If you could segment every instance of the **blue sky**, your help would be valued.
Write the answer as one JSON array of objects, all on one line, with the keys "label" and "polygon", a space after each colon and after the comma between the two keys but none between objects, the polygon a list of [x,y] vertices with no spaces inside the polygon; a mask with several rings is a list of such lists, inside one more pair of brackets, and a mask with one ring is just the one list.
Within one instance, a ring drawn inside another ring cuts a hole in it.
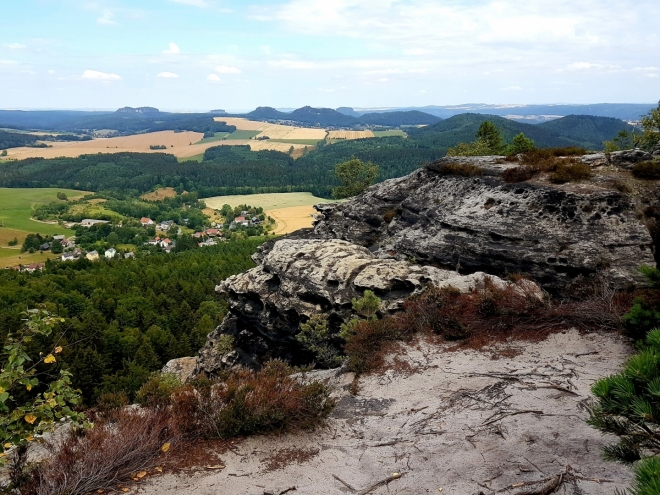
[{"label": "blue sky", "polygon": [[653,102],[660,98],[660,3],[656,0],[499,0],[287,0],[283,1],[185,0],[0,0],[0,108],[104,108],[147,105],[170,110],[250,109],[262,105],[279,107],[320,106],[389,107],[457,104],[471,102],[499,104],[538,103]]}]

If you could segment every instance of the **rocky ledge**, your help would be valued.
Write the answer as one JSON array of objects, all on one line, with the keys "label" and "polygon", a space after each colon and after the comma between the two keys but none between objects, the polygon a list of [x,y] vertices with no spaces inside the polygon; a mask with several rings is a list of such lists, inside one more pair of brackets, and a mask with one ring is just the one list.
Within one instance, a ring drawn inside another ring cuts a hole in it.
[{"label": "rocky ledge", "polygon": [[[589,275],[604,268],[618,287],[643,282],[638,271],[639,264],[655,265],[653,241],[646,225],[641,219],[634,196],[590,185],[563,187],[528,182],[511,184],[493,176],[465,177],[440,173],[442,162],[454,160],[443,159],[402,178],[389,180],[371,187],[363,194],[345,203],[317,205],[321,216],[315,228],[315,236],[327,239],[341,239],[366,247],[379,258],[413,259],[422,264],[431,264],[467,273],[480,271],[501,276],[512,273],[525,273],[549,291],[561,291],[578,275]],[[490,166],[489,173],[496,174],[497,168]]]},{"label": "rocky ledge", "polygon": [[[221,283],[215,290],[228,298],[230,314],[219,328],[210,334],[205,345],[200,351],[197,372],[212,373],[220,369],[236,366],[259,366],[265,359],[277,357],[299,365],[313,361],[299,346],[295,338],[300,325],[316,314],[327,314],[330,332],[337,333],[341,325],[352,317],[352,299],[361,297],[366,290],[371,290],[382,299],[381,316],[398,311],[408,297],[422,291],[429,286],[442,287],[451,286],[464,292],[483,284],[486,274],[480,272],[467,275],[430,266],[422,266],[394,259],[379,259],[367,249],[342,240],[304,239],[283,239],[266,246],[255,258],[259,263],[257,267],[241,274],[233,276]],[[492,276],[491,281],[500,287],[509,283]],[[229,348],[227,344],[227,335],[231,337]]]}]

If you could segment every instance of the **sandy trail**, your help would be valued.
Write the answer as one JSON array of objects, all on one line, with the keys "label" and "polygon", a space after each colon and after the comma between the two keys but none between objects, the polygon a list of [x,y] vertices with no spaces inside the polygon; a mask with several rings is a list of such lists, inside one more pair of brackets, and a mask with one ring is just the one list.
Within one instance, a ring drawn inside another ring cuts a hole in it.
[{"label": "sandy trail", "polygon": [[[576,330],[552,335],[544,342],[503,344],[486,351],[446,351],[450,344],[432,345],[422,342],[400,348],[397,358],[409,364],[413,374],[393,371],[361,378],[359,395],[353,397],[345,391],[352,378],[350,374],[330,378],[337,386],[339,402],[325,430],[295,435],[253,437],[236,444],[236,451],[222,454],[225,470],[187,475],[168,474],[149,480],[138,489],[146,495],[210,494],[245,495],[279,494],[295,486],[294,494],[305,495],[356,493],[397,472],[406,475],[369,493],[376,494],[404,494],[439,493],[457,495],[491,494],[499,490],[506,495],[519,494],[523,488],[505,489],[518,484],[551,478],[571,467],[573,473],[583,477],[610,480],[605,483],[583,480],[564,485],[555,493],[610,494],[625,487],[631,476],[628,467],[603,461],[599,454],[607,440],[585,423],[584,403],[589,399],[589,386],[598,378],[616,371],[630,352],[625,340],[613,334],[579,334]],[[283,449],[307,453],[305,462],[291,461],[273,470],[272,459],[282,458]]]}]

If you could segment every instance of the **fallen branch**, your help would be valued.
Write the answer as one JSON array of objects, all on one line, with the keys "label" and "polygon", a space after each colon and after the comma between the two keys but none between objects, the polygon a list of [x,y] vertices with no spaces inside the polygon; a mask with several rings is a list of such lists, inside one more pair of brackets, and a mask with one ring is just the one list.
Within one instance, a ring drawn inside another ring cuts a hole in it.
[{"label": "fallen branch", "polygon": [[541,484],[539,488],[532,491],[527,490],[518,492],[514,495],[549,495],[557,491],[563,483],[577,480],[594,482],[599,483],[611,483],[615,482],[614,480],[585,477],[573,474],[571,466],[567,466],[564,472],[551,477],[535,481],[523,482],[514,484],[499,490],[496,493],[506,492],[518,488],[533,486]]},{"label": "fallen branch", "polygon": [[365,495],[369,493],[382,486],[388,485],[391,482],[399,479],[408,473],[404,472],[402,473],[398,473],[388,477],[367,488],[360,491],[357,495]]},{"label": "fallen branch", "polygon": [[349,484],[336,475],[333,474],[332,476],[341,483],[348,488],[353,492],[357,492],[357,490]]},{"label": "fallen branch", "polygon": [[520,411],[515,411],[502,414],[500,417],[494,419],[486,420],[486,422],[482,423],[482,426],[487,426],[503,419],[506,417],[518,415],[523,414],[544,414],[543,411],[537,410],[522,410]]}]

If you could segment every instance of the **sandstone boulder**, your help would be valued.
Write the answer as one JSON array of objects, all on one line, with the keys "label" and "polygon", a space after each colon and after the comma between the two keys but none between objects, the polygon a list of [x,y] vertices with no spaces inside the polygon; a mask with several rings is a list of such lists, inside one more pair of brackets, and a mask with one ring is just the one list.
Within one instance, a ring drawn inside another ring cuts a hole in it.
[{"label": "sandstone boulder", "polygon": [[644,282],[637,269],[642,264],[655,265],[652,240],[647,227],[639,218],[634,199],[615,191],[593,188],[580,192],[565,188],[528,183],[509,184],[495,177],[463,177],[439,174],[436,165],[432,164],[405,177],[388,180],[370,187],[365,193],[344,203],[316,206],[321,215],[315,226],[315,236],[329,239],[342,239],[365,247],[380,258],[414,259],[421,264],[439,266],[465,273],[483,272],[501,276],[508,273],[525,273],[549,291],[562,291],[575,277],[605,270],[618,287]]},{"label": "sandstone boulder", "polygon": [[168,361],[162,369],[162,373],[174,374],[182,383],[184,383],[194,376],[194,372],[197,364],[197,357],[183,357]]},{"label": "sandstone boulder", "polygon": [[610,159],[611,163],[622,168],[629,169],[633,167],[637,163],[645,161],[649,161],[653,159],[653,155],[652,154],[640,149],[633,149],[631,150],[624,150],[610,153]]},{"label": "sandstone boulder", "polygon": [[[241,274],[230,277],[217,287],[216,291],[228,297],[230,313],[221,326],[209,335],[205,346],[200,350],[197,371],[208,373],[236,366],[258,367],[263,360],[276,357],[298,364],[312,362],[295,340],[301,323],[318,314],[327,314],[331,333],[337,333],[341,324],[354,317],[351,300],[362,296],[366,290],[372,290],[382,301],[381,316],[398,311],[409,296],[420,292],[430,286],[441,287],[452,286],[464,292],[482,286],[486,274],[477,272],[463,277],[454,271],[413,264],[408,261],[375,257],[368,249],[346,241],[334,239],[283,239],[271,244],[254,258],[259,262],[259,266]],[[492,276],[493,284],[504,286],[507,282]],[[226,342],[231,342],[231,348],[226,347]]]}]

